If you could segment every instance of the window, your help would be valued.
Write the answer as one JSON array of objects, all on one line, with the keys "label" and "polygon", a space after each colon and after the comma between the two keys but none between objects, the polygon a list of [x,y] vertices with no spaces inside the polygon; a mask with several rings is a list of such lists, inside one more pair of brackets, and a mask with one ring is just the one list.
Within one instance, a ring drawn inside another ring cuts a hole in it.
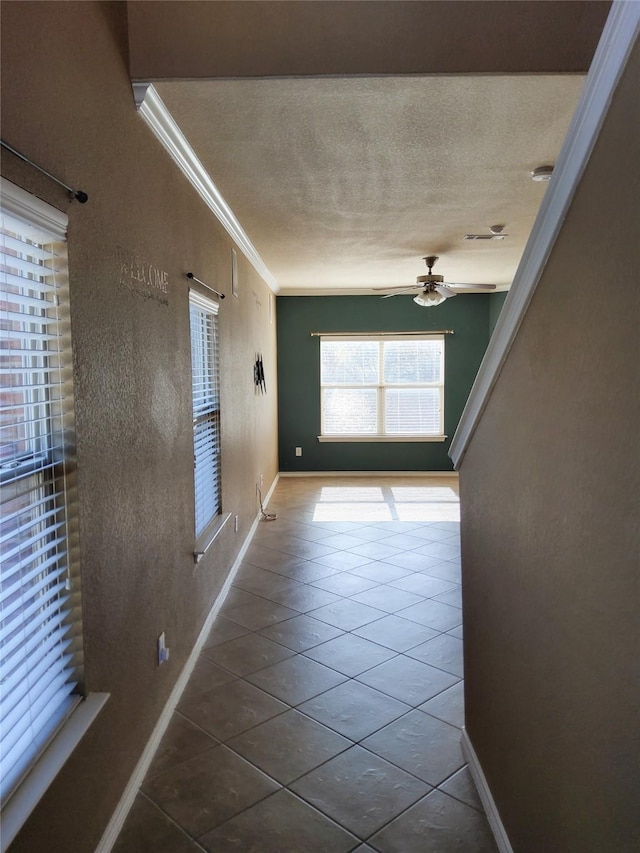
[{"label": "window", "polygon": [[5,804],[81,698],[76,692],[78,654],[80,650],[79,590],[74,588],[69,550],[66,472],[72,402],[65,243],[66,217],[4,180],[0,227],[0,306],[1,310],[0,395],[2,418],[0,429],[1,576],[0,585],[0,726],[2,733],[0,760],[0,793]]},{"label": "window", "polygon": [[372,441],[444,440],[444,335],[368,335],[359,337],[321,336],[321,441],[342,440]]},{"label": "window", "polygon": [[190,315],[192,370],[194,450],[195,528],[196,540],[206,533],[209,526],[221,513],[220,465],[220,411],[218,345],[218,304],[191,291],[190,298]]}]

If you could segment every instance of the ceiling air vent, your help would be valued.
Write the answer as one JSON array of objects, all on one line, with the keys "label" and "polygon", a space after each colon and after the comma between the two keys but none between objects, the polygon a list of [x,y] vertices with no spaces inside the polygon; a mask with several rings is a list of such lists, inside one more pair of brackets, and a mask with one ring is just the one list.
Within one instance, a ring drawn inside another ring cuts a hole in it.
[{"label": "ceiling air vent", "polygon": [[501,240],[510,235],[502,234],[466,234],[461,238],[464,240]]}]

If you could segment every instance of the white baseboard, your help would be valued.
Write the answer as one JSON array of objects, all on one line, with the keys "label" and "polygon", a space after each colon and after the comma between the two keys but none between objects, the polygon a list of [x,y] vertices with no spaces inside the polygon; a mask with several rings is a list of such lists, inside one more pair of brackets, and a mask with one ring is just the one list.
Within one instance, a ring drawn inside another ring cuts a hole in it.
[{"label": "white baseboard", "polygon": [[514,853],[511,845],[477,755],[465,727],[463,728],[461,741],[463,752],[468,763],[471,774],[483,806],[498,848],[501,853]]},{"label": "white baseboard", "polygon": [[378,478],[389,477],[417,477],[430,478],[435,477],[458,478],[458,471],[450,470],[452,471],[302,471],[280,472],[279,478],[308,477],[374,477]]},{"label": "white baseboard", "polygon": [[[227,595],[236,574],[260,522],[260,513],[255,519],[246,538],[208,615],[191,652],[159,718],[151,736],[97,847],[95,853],[109,853],[115,843],[151,763],[182,694],[186,686],[216,617]],[[278,482],[279,474],[275,478],[262,504],[266,506]]]}]

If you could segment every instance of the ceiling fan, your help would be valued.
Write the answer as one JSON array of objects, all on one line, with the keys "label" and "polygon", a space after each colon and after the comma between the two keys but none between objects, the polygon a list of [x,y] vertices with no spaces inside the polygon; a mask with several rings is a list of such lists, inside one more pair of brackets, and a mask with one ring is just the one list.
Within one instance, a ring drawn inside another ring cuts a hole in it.
[{"label": "ceiling fan", "polygon": [[434,307],[446,299],[457,295],[458,290],[478,290],[487,291],[496,289],[496,285],[490,284],[469,284],[444,282],[444,276],[432,274],[432,268],[438,260],[438,256],[428,256],[424,258],[428,269],[428,274],[416,277],[416,284],[408,287],[394,288],[374,288],[374,290],[393,290],[382,297],[383,299],[412,292],[416,289],[422,291],[414,297],[414,302],[423,307]]}]

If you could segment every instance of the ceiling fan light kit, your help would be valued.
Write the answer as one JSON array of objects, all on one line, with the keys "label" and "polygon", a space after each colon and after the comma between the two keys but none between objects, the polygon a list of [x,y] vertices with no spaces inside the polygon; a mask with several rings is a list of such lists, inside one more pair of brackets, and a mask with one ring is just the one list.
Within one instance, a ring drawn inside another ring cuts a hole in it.
[{"label": "ceiling fan light kit", "polygon": [[434,290],[426,290],[426,291],[415,296],[412,300],[421,307],[434,307],[442,303],[448,297]]}]

